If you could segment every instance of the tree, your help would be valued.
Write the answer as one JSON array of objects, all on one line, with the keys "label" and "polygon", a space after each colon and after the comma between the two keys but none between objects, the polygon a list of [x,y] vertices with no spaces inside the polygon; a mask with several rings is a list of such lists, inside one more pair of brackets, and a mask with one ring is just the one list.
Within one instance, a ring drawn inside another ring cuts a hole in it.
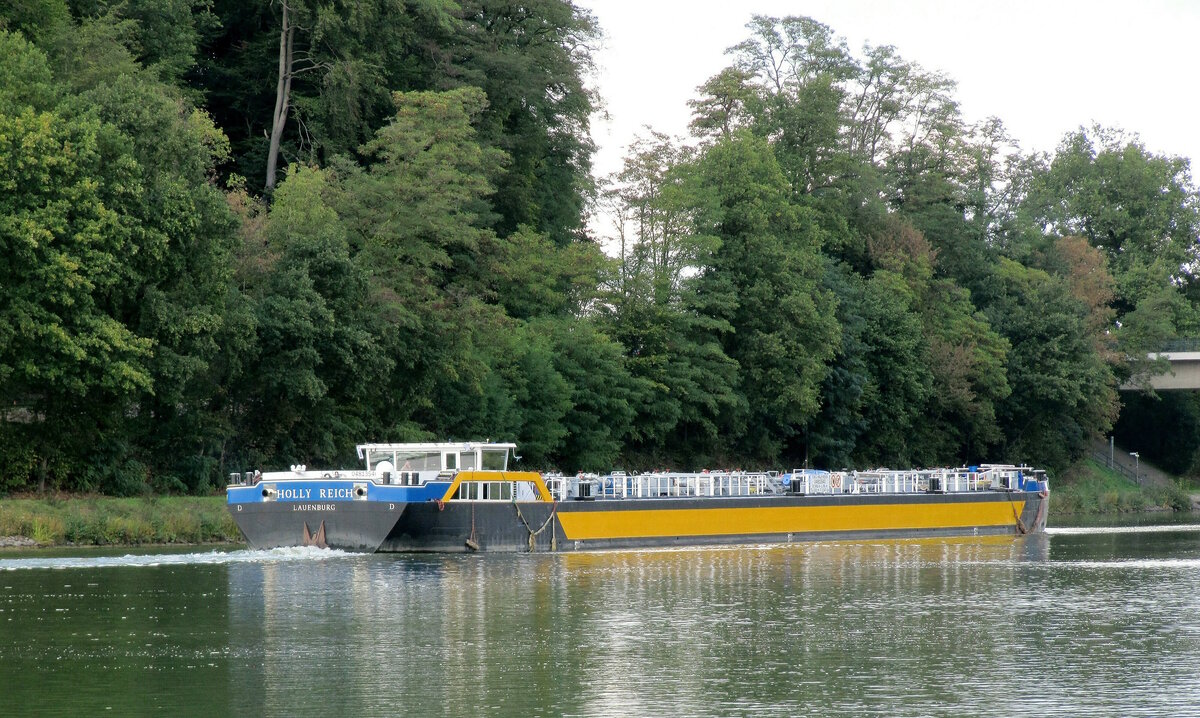
[{"label": "tree", "polygon": [[678,298],[684,282],[716,247],[718,242],[715,236],[697,232],[697,215],[705,211],[709,196],[696,171],[696,158],[693,151],[657,132],[648,140],[638,139],[630,146],[628,155],[609,192],[613,206],[619,208],[620,236],[632,235],[636,241],[620,248],[622,264],[630,271],[643,276],[655,302],[660,305],[672,303]]},{"label": "tree", "polygon": [[746,127],[756,102],[756,95],[751,84],[754,74],[744,70],[729,66],[697,88],[701,97],[689,101],[693,116],[690,126],[694,134],[702,138],[730,140],[735,130]]},{"label": "tree", "polygon": [[1024,165],[1023,190],[1016,212],[1019,222],[1005,251],[1069,279],[1073,292],[1088,304],[1093,338],[1106,360],[1113,363],[1121,381],[1139,382],[1166,369],[1162,363],[1146,358],[1176,336],[1193,334],[1200,326],[1200,316],[1190,298],[1199,286],[1195,278],[1196,242],[1200,226],[1200,208],[1186,159],[1153,155],[1132,135],[1096,127],[1067,134],[1052,159],[1038,158]]},{"label": "tree", "polygon": [[39,112],[54,109],[61,89],[54,79],[46,55],[29,41],[20,35],[0,29],[0,84],[0,107],[5,109],[6,114],[15,115],[26,108]]},{"label": "tree", "polygon": [[915,440],[924,408],[932,390],[932,376],[926,361],[926,343],[918,314],[913,310],[917,298],[899,275],[882,269],[866,281],[859,309],[864,323],[862,336],[869,348],[863,360],[869,377],[863,391],[862,403],[865,426],[854,452],[856,465],[876,463],[892,466],[909,466],[919,461]]},{"label": "tree", "polygon": [[[905,440],[908,463],[934,464],[978,462],[985,457],[987,448],[1000,438],[995,412],[997,404],[1010,394],[1004,371],[1008,345],[971,303],[969,293],[950,279],[935,277],[937,254],[922,234],[901,218],[890,216],[869,242],[873,263],[879,267],[872,282],[883,273],[903,276],[903,286],[891,292],[907,298],[909,317],[898,318],[879,330],[880,336],[888,336],[899,326],[916,320],[921,341],[915,349],[917,365],[904,369],[908,377],[925,377],[917,381],[925,387],[909,391],[914,416],[888,422],[888,426],[909,425]],[[872,347],[867,356],[877,353]]]},{"label": "tree", "polygon": [[484,108],[485,100],[481,91],[466,88],[449,92],[395,93],[395,119],[362,148],[369,164],[363,168],[345,161],[334,165],[338,188],[332,206],[345,224],[349,245],[357,261],[369,271],[372,301],[381,323],[382,349],[398,363],[386,388],[378,392],[370,410],[383,419],[382,432],[400,437],[422,437],[426,427],[443,426],[449,416],[437,392],[446,383],[464,382],[466,392],[487,373],[489,345],[506,319],[502,310],[486,301],[488,281],[486,258],[496,256],[495,236],[488,227],[492,218],[486,198],[493,191],[489,181],[503,160],[502,152],[480,146],[470,120]]},{"label": "tree", "polygon": [[1002,257],[996,277],[999,295],[985,310],[991,325],[1011,342],[1007,376],[1012,392],[998,407],[998,416],[1004,437],[1000,448],[1008,459],[1061,470],[1082,456],[1091,439],[1109,431],[1116,416],[1117,396],[1114,379],[1087,332],[1087,307],[1070,294],[1069,287],[1041,270],[1026,267]]},{"label": "tree", "polygon": [[102,201],[99,177],[118,175],[129,181],[130,161],[107,164],[101,148],[103,129],[98,121],[24,109],[13,116],[0,111],[0,236],[0,382],[5,421],[0,425],[9,446],[27,442],[37,459],[40,489],[44,490],[50,471],[65,471],[84,451],[77,439],[92,433],[100,418],[88,409],[94,400],[107,407],[120,398],[152,388],[152,376],[147,364],[153,343],[137,335],[106,311],[108,294],[118,289],[116,268],[130,260],[135,248],[119,214]]},{"label": "tree", "polygon": [[515,233],[487,248],[495,254],[480,256],[485,281],[508,316],[523,320],[546,316],[561,317],[577,317],[588,309],[596,298],[600,276],[610,271],[611,262],[595,244],[579,243],[560,248],[544,235],[535,232],[529,227],[521,226]]},{"label": "tree", "polygon": [[766,141],[744,133],[708,148],[700,165],[704,184],[713,195],[712,211],[700,219],[701,231],[719,237],[721,244],[703,268],[697,283],[698,312],[716,325],[731,328],[719,337],[724,353],[739,366],[738,391],[744,397],[746,412],[743,416],[722,416],[723,424],[748,458],[775,461],[786,446],[819,410],[818,390],[840,339],[834,315],[835,299],[822,288],[821,231],[811,211],[791,204],[789,186]]},{"label": "tree", "polygon": [[[518,6],[492,0],[453,3],[442,0],[335,2],[327,0],[289,0],[248,10],[244,4],[215,0],[221,27],[193,79],[208,97],[212,114],[230,135],[238,170],[260,186],[273,187],[276,179],[265,170],[296,160],[323,165],[369,141],[393,114],[392,91],[446,91],[474,85],[486,93],[488,104],[475,120],[481,145],[502,150],[509,158],[509,170],[495,184],[496,232],[502,237],[528,225],[561,246],[582,237],[587,202],[591,196],[589,119],[596,100],[583,82],[598,29],[589,13],[559,0],[543,0]],[[270,87],[261,81],[266,61],[276,67]]]},{"label": "tree", "polygon": [[516,4],[502,0],[471,0],[462,3],[461,22],[445,44],[454,68],[441,87],[446,89],[466,84],[482,88],[489,102],[479,118],[480,143],[503,150],[510,159],[505,176],[497,181],[493,205],[499,217],[494,229],[503,238],[522,225],[534,228],[560,247],[582,238],[588,203],[594,192],[591,176],[591,156],[595,149],[589,134],[590,117],[596,106],[596,96],[583,82],[592,65],[591,55],[600,31],[592,14],[576,5],[558,0],[538,0]]},{"label": "tree", "polygon": [[12,0],[0,8],[0,32],[6,31],[11,33],[24,35],[29,41],[40,44],[48,37],[60,31],[70,23],[70,14],[66,0]]},{"label": "tree", "polygon": [[1196,241],[1200,228],[1200,206],[1193,188],[1187,159],[1154,155],[1134,138],[1119,132],[1096,127],[1066,135],[1051,162],[1030,168],[1033,174],[1024,207],[1032,222],[1056,236],[1081,236],[1104,253],[1115,281],[1114,307],[1119,318],[1134,309],[1143,299],[1170,287],[1186,289],[1195,283]]},{"label": "tree", "polygon": [[736,366],[724,353],[718,340],[729,324],[705,316],[697,292],[697,272],[709,261],[718,244],[716,238],[700,229],[697,218],[711,207],[712,194],[703,184],[692,153],[658,134],[652,140],[636,142],[607,196],[617,212],[621,263],[606,306],[611,334],[625,347],[637,397],[629,458],[656,466],[728,456],[728,437],[721,437],[722,415],[736,410],[742,400],[735,393]]},{"label": "tree", "polygon": [[808,17],[774,18],[756,15],[748,25],[752,37],[728,49],[734,57],[734,67],[753,81],[758,99],[751,107],[755,112],[753,125],[757,134],[771,139],[777,161],[797,196],[831,189],[847,172],[847,157],[839,148],[843,125],[842,104],[847,96],[846,81],[856,76],[859,70],[842,39],[836,37],[831,28]]},{"label": "tree", "polygon": [[566,432],[561,448],[554,455],[555,463],[566,471],[602,471],[611,469],[621,454],[632,431],[639,391],[638,383],[629,373],[627,361],[619,344],[601,331],[598,321],[588,318],[568,318],[540,326],[552,338],[554,367],[570,388],[570,408],[560,421]]},{"label": "tree", "polygon": [[[204,47],[195,72],[189,74],[190,85],[207,97],[208,110],[230,137],[235,170],[255,186],[267,187],[265,169],[274,151],[276,172],[293,160],[325,165],[337,155],[351,153],[393,116],[392,90],[434,89],[446,72],[445,44],[453,32],[452,4],[441,0],[416,0],[400,3],[378,0],[348,3],[325,0],[297,0],[249,5],[229,0],[214,0],[213,7],[220,30],[204,36]],[[264,82],[264,67],[271,67],[270,82]]]},{"label": "tree", "polygon": [[253,350],[238,377],[233,399],[239,457],[253,465],[265,461],[275,462],[336,461],[350,457],[354,444],[367,433],[369,413],[363,410],[386,380],[393,364],[382,346],[369,299],[369,270],[352,259],[346,228],[330,202],[335,193],[327,173],[318,169],[292,167],[278,188],[262,230],[248,239],[263,246],[257,262],[243,262],[240,279],[247,288],[254,316]]},{"label": "tree", "polygon": [[277,80],[274,110],[272,114],[270,137],[265,174],[267,191],[274,190],[277,180],[276,175],[280,144],[290,108],[293,79],[296,71],[295,62],[295,37],[299,18],[295,17],[289,0],[279,0],[281,17],[279,35],[279,46]]}]

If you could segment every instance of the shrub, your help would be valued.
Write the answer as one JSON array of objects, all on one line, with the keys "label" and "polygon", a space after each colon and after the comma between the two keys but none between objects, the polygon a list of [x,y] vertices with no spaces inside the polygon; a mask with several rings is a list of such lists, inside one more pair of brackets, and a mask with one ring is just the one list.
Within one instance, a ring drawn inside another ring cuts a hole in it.
[{"label": "shrub", "polygon": [[165,543],[185,542],[190,543],[203,541],[201,527],[201,519],[192,511],[177,511],[169,514],[165,517],[161,529],[160,540]]},{"label": "shrub", "polygon": [[53,516],[37,516],[32,523],[31,538],[41,544],[55,544],[60,543],[65,539],[66,529],[64,521],[60,518]]}]

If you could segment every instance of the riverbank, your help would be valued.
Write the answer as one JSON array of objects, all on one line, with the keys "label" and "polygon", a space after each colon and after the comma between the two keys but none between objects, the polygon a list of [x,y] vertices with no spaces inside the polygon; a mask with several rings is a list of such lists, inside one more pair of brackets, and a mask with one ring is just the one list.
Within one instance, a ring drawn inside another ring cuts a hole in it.
[{"label": "riverbank", "polygon": [[95,496],[49,496],[44,498],[17,498],[0,500],[0,548],[15,548],[75,545],[100,546],[131,546],[161,544],[210,544],[240,542],[241,535],[225,508],[225,496],[183,497],[115,498]]},{"label": "riverbank", "polygon": [[[25,497],[0,500],[0,549],[80,545],[85,546],[120,546],[239,543],[243,538],[226,510],[224,496],[117,498],[94,496],[51,495],[43,498]],[[1051,518],[1120,514],[1153,511],[1194,511],[1194,497],[1179,486],[1139,486],[1090,459],[1080,464],[1052,484]]]},{"label": "riverbank", "polygon": [[1139,485],[1096,461],[1089,459],[1077,465],[1051,484],[1050,517],[1117,514],[1156,511],[1195,511],[1194,500],[1188,490],[1176,484],[1162,483]]}]

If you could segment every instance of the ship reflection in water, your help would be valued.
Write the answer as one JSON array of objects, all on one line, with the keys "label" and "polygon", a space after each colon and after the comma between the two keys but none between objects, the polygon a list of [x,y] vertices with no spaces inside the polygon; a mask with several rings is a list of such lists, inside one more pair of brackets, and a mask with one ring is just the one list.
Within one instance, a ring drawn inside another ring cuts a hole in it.
[{"label": "ship reflection in water", "polygon": [[1023,537],[867,541],[565,554],[351,554],[313,548],[254,551],[117,552],[0,554],[0,715],[70,716],[95,714],[441,716],[828,716],[1195,715],[1200,701],[1200,526],[1060,529]]},{"label": "ship reflection in water", "polygon": [[[552,555],[474,556],[357,556],[331,561],[229,565],[231,666],[230,709],[280,715],[324,709],[355,715],[393,715],[402,707],[423,715],[695,715],[1012,715],[1024,711],[1068,715],[1168,715],[1198,704],[1200,692],[1191,676],[1200,648],[1200,534],[1186,527],[1137,533],[1088,532],[972,539],[877,541]],[[1106,688],[1077,691],[1082,684]]]}]

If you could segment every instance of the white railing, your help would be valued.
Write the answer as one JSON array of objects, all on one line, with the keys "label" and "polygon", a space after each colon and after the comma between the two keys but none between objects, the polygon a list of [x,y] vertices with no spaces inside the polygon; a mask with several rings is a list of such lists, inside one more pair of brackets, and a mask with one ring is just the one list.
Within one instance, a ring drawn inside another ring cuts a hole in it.
[{"label": "white railing", "polygon": [[585,474],[569,477],[554,474],[543,476],[549,490],[556,501],[568,497],[587,497],[601,499],[684,497],[748,496],[783,493],[778,477],[766,472],[705,472],[695,473],[661,472],[642,474],[628,474],[621,471],[606,475]]},{"label": "white railing", "polygon": [[701,497],[726,496],[746,496],[777,493],[778,481],[772,486],[771,477],[765,473],[732,472],[685,473],[665,472],[634,475],[617,473],[597,478],[597,496],[605,498]]},{"label": "white railing", "polygon": [[1033,478],[1035,473],[1030,467],[1007,465],[982,465],[977,467],[947,468],[924,470],[899,470],[879,469],[875,470],[830,472],[797,469],[789,474],[791,491],[798,493],[813,494],[838,493],[874,493],[891,494],[914,493],[931,491],[953,493],[999,489],[1019,488],[1023,477]]},{"label": "white railing", "polygon": [[702,472],[696,473],[662,472],[635,474],[616,472],[609,474],[580,474],[571,478],[552,473],[543,477],[554,500],[572,498],[613,499],[675,497],[726,497],[772,495],[788,493],[812,495],[851,493],[898,494],[930,492],[955,493],[996,489],[1020,488],[1022,477],[1033,478],[1036,474],[1029,467],[1006,465],[982,465],[977,467],[948,468],[924,470],[893,470],[885,469],[833,472],[798,469],[782,476],[769,472]]},{"label": "white railing", "polygon": [[544,474],[543,478],[548,490],[555,501],[562,501],[568,496],[569,480],[560,474]]}]

